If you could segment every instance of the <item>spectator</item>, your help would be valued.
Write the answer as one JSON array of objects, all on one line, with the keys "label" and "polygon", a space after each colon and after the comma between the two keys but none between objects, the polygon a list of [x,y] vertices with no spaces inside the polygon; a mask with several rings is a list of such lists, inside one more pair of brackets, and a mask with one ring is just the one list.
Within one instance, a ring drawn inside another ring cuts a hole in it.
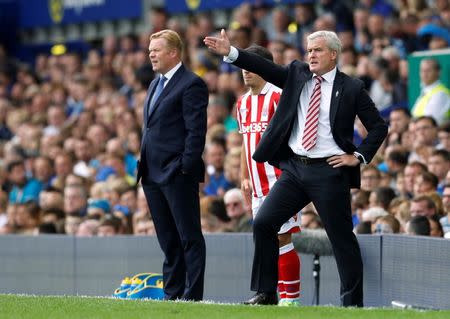
[{"label": "spectator", "polygon": [[439,219],[438,215],[434,215],[430,217],[428,217],[428,219],[430,226],[430,235],[431,237],[435,237],[442,238],[444,235],[443,228],[439,220]]},{"label": "spectator", "polygon": [[82,185],[78,184],[79,185],[72,185],[65,187],[64,192],[64,209],[66,216],[77,216],[81,217],[86,215],[87,203],[87,194],[86,190]]},{"label": "spectator", "polygon": [[39,198],[39,194],[42,188],[42,184],[37,180],[33,178],[27,178],[25,168],[23,161],[13,161],[7,165],[7,171],[9,172],[8,179],[12,186],[12,188],[9,194],[9,203],[16,203],[20,204],[25,203],[29,201],[33,201],[38,202]]},{"label": "spectator", "polygon": [[440,222],[442,226],[444,234],[448,239],[450,235],[450,184],[446,184],[443,189],[443,193],[442,197],[443,207],[445,215],[441,218],[440,217]]},{"label": "spectator", "polygon": [[361,168],[361,190],[366,191],[372,191],[378,187],[379,187],[380,183],[381,176],[379,171],[376,166],[370,165],[368,165]]},{"label": "spectator", "polygon": [[204,187],[204,191],[206,195],[223,195],[228,189],[232,188],[232,184],[227,180],[224,174],[224,165],[226,150],[224,142],[218,139],[215,139],[205,146],[205,160],[207,168],[207,174],[208,182],[206,182]]},{"label": "spectator", "polygon": [[429,217],[436,215],[436,206],[432,199],[429,196],[423,195],[415,197],[411,200],[410,213],[412,217],[420,216]]},{"label": "spectator", "polygon": [[378,218],[377,218],[372,226],[373,228],[372,233],[379,234],[395,234],[399,233],[400,229],[400,224],[399,222],[394,216],[390,215],[386,215]]},{"label": "spectator", "polygon": [[411,197],[412,197],[414,193],[414,189],[415,181],[416,177],[421,173],[427,171],[427,166],[422,163],[415,161],[416,162],[411,162],[405,167],[404,172],[404,184],[405,190],[410,198]]},{"label": "spectator", "polygon": [[450,90],[443,84],[439,81],[441,67],[438,61],[433,59],[423,59],[420,64],[420,73],[419,73],[422,86],[421,93],[414,105],[412,111],[413,117],[418,118],[424,116],[432,116],[437,123],[441,124],[446,120],[450,119]]},{"label": "spectator", "polygon": [[428,218],[424,216],[415,216],[411,218],[411,219],[407,224],[406,233],[409,235],[426,236],[430,236],[430,224]]},{"label": "spectator", "polygon": [[439,143],[437,147],[439,149],[443,149],[449,152],[450,152],[450,121],[448,121],[438,127],[438,139]]},{"label": "spectator", "polygon": [[79,237],[92,237],[97,235],[97,230],[100,224],[101,223],[97,220],[93,219],[87,219],[80,224],[76,232],[76,236]]},{"label": "spectator", "polygon": [[414,194],[415,196],[427,194],[434,192],[436,192],[438,184],[438,178],[433,174],[429,172],[422,172],[417,175],[415,179],[414,188]]},{"label": "spectator", "polygon": [[301,229],[319,229],[323,228],[323,226],[319,215],[313,211],[311,210],[306,210],[301,213]]},{"label": "spectator", "polygon": [[392,188],[388,187],[378,187],[373,190],[370,195],[369,200],[369,207],[379,207],[385,210],[389,209],[390,202],[396,197],[395,193]]},{"label": "spectator", "polygon": [[120,219],[117,218],[113,216],[109,216],[104,218],[100,221],[99,227],[98,225],[97,230],[97,235],[100,237],[108,237],[115,236],[121,234],[122,230],[122,225]]},{"label": "spectator", "polygon": [[231,220],[227,226],[230,232],[251,232],[252,228],[251,221],[252,219],[248,213],[248,209],[245,204],[244,198],[239,188],[234,188],[227,191],[224,196],[224,200],[226,208],[227,215]]},{"label": "spectator", "polygon": [[427,165],[429,172],[433,174],[437,177],[438,181],[437,189],[438,193],[442,194],[444,184],[445,184],[446,173],[450,170],[450,152],[442,149],[440,150],[434,150],[430,157],[428,159]]}]

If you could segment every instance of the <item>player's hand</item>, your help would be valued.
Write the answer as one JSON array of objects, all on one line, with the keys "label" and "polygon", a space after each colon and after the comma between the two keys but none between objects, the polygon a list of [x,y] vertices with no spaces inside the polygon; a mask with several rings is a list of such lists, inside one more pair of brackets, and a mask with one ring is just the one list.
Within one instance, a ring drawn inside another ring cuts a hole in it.
[{"label": "player's hand", "polygon": [[339,155],[333,156],[328,159],[327,160],[328,164],[332,166],[334,168],[345,166],[356,166],[360,164],[360,161],[352,154],[342,154],[344,155]]},{"label": "player's hand", "polygon": [[251,207],[252,195],[252,185],[249,179],[243,179],[241,182],[241,191],[243,195],[245,201],[248,207]]},{"label": "player's hand", "polygon": [[231,45],[228,37],[224,29],[222,29],[219,36],[217,37],[205,37],[204,42],[208,49],[213,52],[220,55],[227,56],[229,55]]}]

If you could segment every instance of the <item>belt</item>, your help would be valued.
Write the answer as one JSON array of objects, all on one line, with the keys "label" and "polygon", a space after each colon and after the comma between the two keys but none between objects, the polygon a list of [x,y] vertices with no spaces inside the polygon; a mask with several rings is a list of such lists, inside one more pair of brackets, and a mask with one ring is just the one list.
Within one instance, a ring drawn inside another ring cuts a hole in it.
[{"label": "belt", "polygon": [[319,163],[325,163],[329,157],[317,158],[308,158],[310,157],[294,154],[293,157],[296,160],[300,162],[305,165],[307,165]]}]

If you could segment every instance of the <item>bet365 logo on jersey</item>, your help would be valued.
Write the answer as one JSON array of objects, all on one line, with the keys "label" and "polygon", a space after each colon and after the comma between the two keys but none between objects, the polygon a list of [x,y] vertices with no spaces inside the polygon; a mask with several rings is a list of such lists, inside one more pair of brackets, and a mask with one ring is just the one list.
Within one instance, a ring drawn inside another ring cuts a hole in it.
[{"label": "bet365 logo on jersey", "polygon": [[258,122],[256,123],[242,124],[240,129],[240,133],[242,134],[251,133],[263,133],[266,129],[268,125],[268,122]]}]

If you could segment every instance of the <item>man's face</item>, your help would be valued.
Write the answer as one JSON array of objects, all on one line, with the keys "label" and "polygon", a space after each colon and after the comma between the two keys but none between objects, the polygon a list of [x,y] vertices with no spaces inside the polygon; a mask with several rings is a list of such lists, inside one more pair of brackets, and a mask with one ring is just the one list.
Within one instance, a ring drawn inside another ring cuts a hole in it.
[{"label": "man's face", "polygon": [[225,203],[227,214],[231,219],[239,218],[241,216],[245,214],[245,211],[243,203],[241,199],[237,197],[231,197],[230,199],[229,197]]},{"label": "man's face", "polygon": [[448,171],[449,171],[450,167],[450,162],[446,161],[443,157],[438,155],[434,155],[429,158],[427,163],[428,169],[430,172],[437,176],[440,181],[444,180]]},{"label": "man's face", "polygon": [[26,174],[25,167],[22,165],[15,165],[11,170],[9,174],[9,179],[13,184],[20,185],[24,185],[26,181]]},{"label": "man's face", "polygon": [[427,60],[425,60],[420,63],[420,76],[421,82],[425,85],[429,85],[433,83],[438,80],[439,76],[439,71],[435,68],[434,63],[434,62]]},{"label": "man's face", "polygon": [[367,170],[361,173],[361,189],[369,191],[371,191],[378,187],[380,183],[380,178],[379,173],[375,170]]},{"label": "man's face", "polygon": [[427,206],[427,202],[425,201],[421,201],[417,202],[411,202],[410,212],[412,217],[419,216],[432,217],[430,216],[434,215],[434,211],[432,208],[428,208]]},{"label": "man's face", "polygon": [[415,137],[417,145],[433,145],[437,138],[437,128],[433,126],[433,124],[428,119],[424,118],[417,122],[416,123],[414,127],[415,131]]},{"label": "man's face", "polygon": [[447,214],[450,213],[450,187],[446,187],[443,192],[442,200],[444,208],[444,209]]},{"label": "man's face", "polygon": [[245,85],[250,88],[260,86],[264,81],[260,76],[254,73],[244,70],[242,70],[243,77]]},{"label": "man's face", "polygon": [[309,41],[307,46],[308,56],[310,71],[318,75],[322,75],[330,71],[335,67],[337,59],[337,52],[329,49],[326,42],[325,38],[320,37],[313,40]]},{"label": "man's face", "polygon": [[391,132],[402,133],[408,128],[409,119],[407,115],[401,111],[392,111],[390,114],[390,120],[389,118],[390,126],[390,130]]},{"label": "man's face", "polygon": [[208,146],[207,155],[207,163],[213,166],[216,170],[220,171],[223,169],[225,154],[225,150],[221,146],[216,144],[212,144],[209,148]]},{"label": "man's face", "polygon": [[408,192],[412,192],[414,187],[415,177],[418,175],[419,171],[415,166],[406,166],[404,172],[404,180],[405,188]]},{"label": "man's face", "polygon": [[153,71],[163,74],[167,73],[171,69],[175,66],[174,59],[177,53],[175,49],[169,47],[166,39],[162,38],[157,38],[152,40],[151,41],[149,47],[149,55],[150,61],[152,65]]}]

